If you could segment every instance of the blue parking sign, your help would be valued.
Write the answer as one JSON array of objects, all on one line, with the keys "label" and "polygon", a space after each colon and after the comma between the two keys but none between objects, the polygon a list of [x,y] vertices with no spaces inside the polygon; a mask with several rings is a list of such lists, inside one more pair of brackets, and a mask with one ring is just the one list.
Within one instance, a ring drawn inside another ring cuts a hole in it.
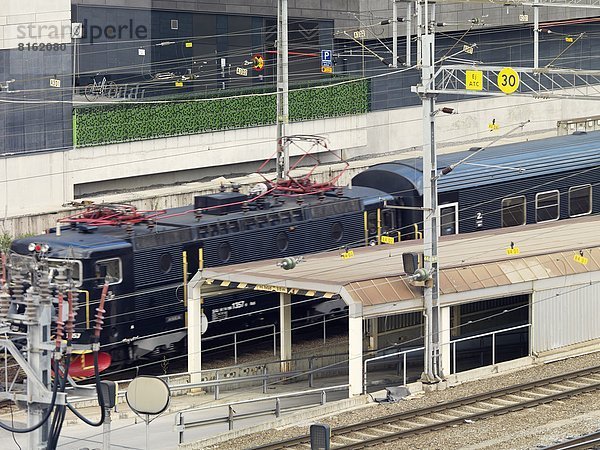
[{"label": "blue parking sign", "polygon": [[[332,51],[330,50],[321,50],[321,61],[322,65],[331,65],[326,63],[331,63],[332,59]],[[325,63],[327,64],[322,64]]]}]

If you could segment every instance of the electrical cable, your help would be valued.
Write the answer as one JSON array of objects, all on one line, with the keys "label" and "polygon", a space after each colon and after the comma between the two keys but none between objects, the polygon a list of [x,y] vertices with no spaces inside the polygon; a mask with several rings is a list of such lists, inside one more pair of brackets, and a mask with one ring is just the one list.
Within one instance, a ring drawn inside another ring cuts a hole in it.
[{"label": "electrical cable", "polygon": [[[14,427],[14,417],[12,405],[12,402],[9,402],[9,407],[11,418],[11,427],[15,428]],[[11,435],[14,442],[17,446],[19,450],[23,450],[22,449],[20,445],[17,440],[14,432],[11,432]]]},{"label": "electrical cable", "polygon": [[[25,428],[21,428],[13,427],[7,425],[0,421],[0,427],[6,431],[13,433],[19,433],[24,434],[32,432],[36,430],[42,426],[48,421],[56,403],[58,388],[59,383],[55,380],[53,384],[52,395],[50,403],[46,409],[40,421],[36,424]],[[57,371],[58,369],[58,363],[55,359],[54,364],[54,370]]]},{"label": "electrical cable", "polygon": [[96,310],[97,311],[95,319],[94,334],[94,338],[92,346],[94,361],[94,368],[96,391],[97,394],[99,407],[101,411],[101,415],[99,420],[95,422],[87,418],[82,414],[72,405],[68,401],[66,405],[72,413],[73,413],[86,424],[95,427],[99,427],[104,423],[106,411],[103,392],[100,379],[99,360],[99,350],[100,332],[102,328],[105,310],[104,309],[104,304],[107,296],[109,284],[106,281],[102,289],[101,300],[99,306]]}]

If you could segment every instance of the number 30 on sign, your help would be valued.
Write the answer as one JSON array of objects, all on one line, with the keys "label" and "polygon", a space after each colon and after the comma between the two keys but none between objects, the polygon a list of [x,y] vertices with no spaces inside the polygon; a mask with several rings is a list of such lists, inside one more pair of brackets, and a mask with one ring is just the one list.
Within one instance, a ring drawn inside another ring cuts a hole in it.
[{"label": "number 30 on sign", "polygon": [[518,89],[520,81],[518,73],[514,69],[510,68],[504,68],[498,73],[497,82],[498,86],[500,90],[506,94],[510,94],[514,92]]}]

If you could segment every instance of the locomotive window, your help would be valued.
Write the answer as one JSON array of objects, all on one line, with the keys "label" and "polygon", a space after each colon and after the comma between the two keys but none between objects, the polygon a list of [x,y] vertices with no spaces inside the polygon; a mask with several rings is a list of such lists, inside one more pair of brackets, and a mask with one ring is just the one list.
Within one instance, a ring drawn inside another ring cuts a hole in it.
[{"label": "locomotive window", "polygon": [[502,200],[502,210],[501,214],[502,218],[502,227],[506,227],[522,225],[526,223],[526,202],[524,196],[520,196],[516,197],[508,198]]},{"label": "locomotive window", "polygon": [[559,191],[555,190],[536,194],[536,222],[540,222],[554,220],[558,220],[560,212],[559,205]]},{"label": "locomotive window", "polygon": [[278,233],[277,237],[276,238],[276,242],[278,250],[283,252],[284,251],[288,249],[289,243],[289,239],[287,233],[283,232]]},{"label": "locomotive window", "polygon": [[569,215],[570,217],[588,214],[592,212],[592,189],[591,185],[583,185],[581,186],[571,187],[569,190]]},{"label": "locomotive window", "polygon": [[229,243],[227,242],[223,242],[218,246],[218,250],[217,251],[219,260],[224,263],[228,262],[231,257],[231,247]]},{"label": "locomotive window", "polygon": [[122,280],[122,273],[121,262],[120,258],[110,258],[112,259],[101,260],[96,262],[95,267],[95,276],[98,285],[102,285],[106,282],[110,285],[119,284]]},{"label": "locomotive window", "polygon": [[82,265],[81,261],[71,260],[48,259],[49,273],[49,280],[51,286],[57,286],[56,278],[59,273],[59,268],[66,268],[66,276],[70,277],[73,282],[75,287],[80,287],[82,284]]},{"label": "locomotive window", "polygon": [[332,226],[331,231],[332,235],[332,239],[336,242],[338,242],[342,240],[343,236],[343,232],[344,232],[342,223],[340,222],[335,222]]},{"label": "locomotive window", "polygon": [[172,255],[169,253],[164,253],[160,256],[159,261],[160,272],[165,273],[165,274],[170,272],[172,267]]}]

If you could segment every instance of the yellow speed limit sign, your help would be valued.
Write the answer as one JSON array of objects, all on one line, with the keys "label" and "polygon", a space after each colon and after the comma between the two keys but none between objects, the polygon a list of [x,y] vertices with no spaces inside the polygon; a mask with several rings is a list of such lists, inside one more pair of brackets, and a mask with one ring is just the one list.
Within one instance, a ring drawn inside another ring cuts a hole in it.
[{"label": "yellow speed limit sign", "polygon": [[497,83],[500,90],[506,94],[510,94],[514,92],[518,89],[520,81],[518,73],[512,68],[507,67],[502,69],[498,74]]}]

